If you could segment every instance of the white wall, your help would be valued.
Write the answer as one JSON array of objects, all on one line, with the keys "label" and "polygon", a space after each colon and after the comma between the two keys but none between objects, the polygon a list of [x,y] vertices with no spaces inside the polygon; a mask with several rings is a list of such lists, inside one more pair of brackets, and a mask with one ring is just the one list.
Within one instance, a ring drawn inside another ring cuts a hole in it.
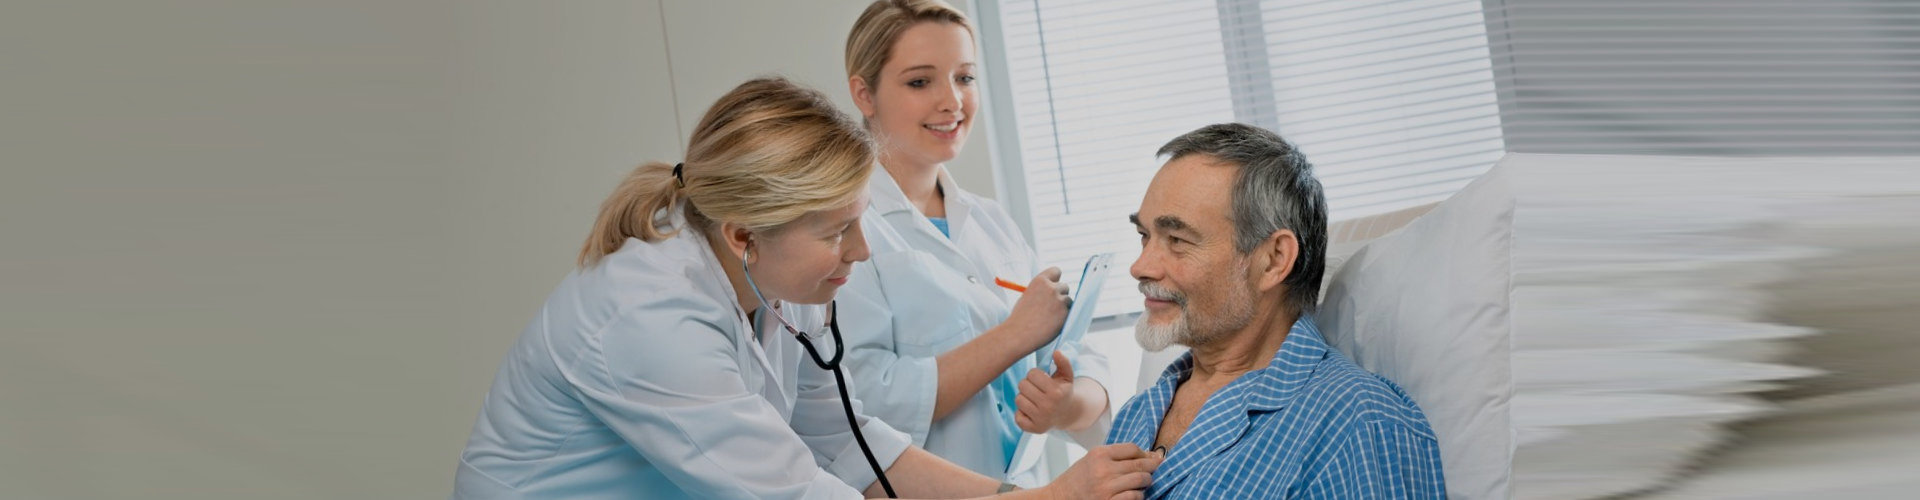
[{"label": "white wall", "polygon": [[[748,76],[778,71],[827,91],[849,110],[840,60],[843,38],[864,1],[805,2],[581,1],[535,3],[498,0],[169,2],[90,3],[30,0],[0,8],[0,66],[6,68],[0,115],[0,498],[434,498],[446,496],[456,460],[498,361],[550,288],[566,273],[600,199],[631,166],[648,159],[678,160],[685,135],[713,99]],[[953,170],[968,188],[992,196],[983,130]]]}]

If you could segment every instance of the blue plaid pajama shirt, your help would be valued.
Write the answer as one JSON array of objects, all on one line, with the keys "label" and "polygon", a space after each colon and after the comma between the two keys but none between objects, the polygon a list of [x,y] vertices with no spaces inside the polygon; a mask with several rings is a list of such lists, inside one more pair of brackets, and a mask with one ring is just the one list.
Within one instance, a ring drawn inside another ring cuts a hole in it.
[{"label": "blue plaid pajama shirt", "polygon": [[[1355,499],[1398,498],[1445,499],[1445,490],[1436,438],[1421,410],[1397,385],[1356,365],[1326,343],[1310,316],[1299,318],[1267,367],[1246,374],[1212,394],[1151,479],[1147,499]],[[1131,443],[1151,450],[1176,388],[1192,371],[1192,355],[1188,352],[1167,368],[1153,387],[1128,402],[1116,416],[1107,440],[1110,444]]]}]

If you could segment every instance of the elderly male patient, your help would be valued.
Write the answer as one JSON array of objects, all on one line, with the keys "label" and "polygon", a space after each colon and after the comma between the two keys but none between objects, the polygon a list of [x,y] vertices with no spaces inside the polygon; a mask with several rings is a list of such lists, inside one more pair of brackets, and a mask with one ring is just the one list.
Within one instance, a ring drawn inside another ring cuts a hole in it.
[{"label": "elderly male patient", "polygon": [[1127,403],[1115,418],[1108,443],[1130,443],[1167,454],[1144,497],[1149,498],[1323,498],[1328,499],[1445,498],[1437,440],[1422,411],[1397,385],[1361,368],[1327,343],[1312,319],[1324,270],[1327,208],[1321,186],[1303,155],[1275,133],[1244,124],[1207,125],[1171,141],[1158,151],[1168,159],[1154,177],[1134,220],[1144,251],[1130,269],[1146,298],[1146,311],[1136,326],[1136,338],[1145,349],[1156,352],[1176,343],[1191,348],[1163,372],[1156,384]]}]

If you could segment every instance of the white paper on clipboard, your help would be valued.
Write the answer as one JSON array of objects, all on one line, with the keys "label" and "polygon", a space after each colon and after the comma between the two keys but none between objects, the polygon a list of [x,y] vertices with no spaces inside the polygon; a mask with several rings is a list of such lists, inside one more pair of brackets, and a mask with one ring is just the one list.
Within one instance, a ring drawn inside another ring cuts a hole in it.
[{"label": "white paper on clipboard", "polygon": [[1052,353],[1062,345],[1078,343],[1090,327],[1102,288],[1107,277],[1114,257],[1114,253],[1100,253],[1090,257],[1086,262],[1078,284],[1072,290],[1074,295],[1068,314],[1060,334],[1036,353],[1038,357],[1038,367],[1045,372],[1050,374],[1054,372]]}]

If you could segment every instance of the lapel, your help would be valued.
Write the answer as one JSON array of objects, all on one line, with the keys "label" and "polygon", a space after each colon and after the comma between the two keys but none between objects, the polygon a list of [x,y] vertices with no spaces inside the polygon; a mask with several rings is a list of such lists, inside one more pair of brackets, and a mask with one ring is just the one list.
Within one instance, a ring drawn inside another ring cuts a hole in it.
[{"label": "lapel", "polygon": [[[1280,410],[1299,391],[1329,351],[1310,316],[1302,316],[1293,326],[1282,346],[1266,368],[1243,375],[1209,397],[1192,423],[1157,470],[1145,495],[1147,499],[1164,498],[1176,486],[1196,470],[1208,464],[1209,459],[1234,445],[1246,434],[1253,413]],[[1153,406],[1159,412],[1150,422],[1162,422],[1176,385],[1192,369],[1190,352],[1174,364],[1155,387],[1153,392],[1164,391],[1165,401]],[[1134,441],[1145,449],[1150,449],[1158,430],[1158,425],[1144,431],[1144,441]],[[1177,375],[1171,371],[1176,367],[1181,370]]]},{"label": "lapel", "polygon": [[1199,413],[1170,451],[1166,459],[1154,473],[1152,483],[1146,491],[1146,499],[1162,498],[1196,470],[1207,464],[1209,459],[1238,442],[1244,434],[1250,421],[1244,404],[1248,377],[1259,377],[1263,371],[1246,374],[1208,397]]},{"label": "lapel", "polygon": [[[699,230],[683,229],[675,237],[694,241],[695,252],[703,262],[700,267],[708,271],[710,279],[719,284],[722,294],[718,299],[733,306],[737,334],[732,339],[738,353],[751,360],[751,368],[746,359],[741,360],[743,375],[749,388],[764,396],[784,418],[790,420],[793,407],[783,380],[796,385],[798,364],[791,354],[778,347],[772,352],[768,352],[767,345],[781,346],[778,342],[764,342],[765,337],[776,334],[769,332],[764,322],[758,321],[738,305],[736,292],[720,261],[709,250],[707,238]],[[686,228],[687,224],[679,204],[669,209],[669,223],[676,228]],[[783,329],[776,335],[787,335]]]},{"label": "lapel", "polygon": [[[880,214],[883,220],[907,241],[910,247],[927,251],[944,262],[953,263],[969,262],[950,238],[940,232],[917,207],[913,206],[897,183],[882,167],[876,166],[869,184],[870,207]],[[942,188],[945,189],[949,228],[950,232],[959,233],[965,221],[965,203],[958,203],[959,194],[951,185],[942,166],[940,176]],[[954,266],[961,269],[968,269],[961,266]]]},{"label": "lapel", "polygon": [[963,233],[960,229],[966,226],[973,214],[974,205],[969,198],[969,194],[963,191],[956,185],[943,165],[938,167],[937,182],[944,196],[944,206],[951,234],[951,240],[961,242]]},{"label": "lapel", "polygon": [[1116,425],[1108,443],[1131,443],[1143,450],[1152,450],[1159,426],[1168,410],[1174,390],[1180,380],[1184,379],[1191,369],[1191,353],[1183,354],[1167,367],[1154,385],[1135,398],[1138,404],[1131,404],[1122,408],[1123,412],[1132,411],[1145,412],[1137,417],[1131,417],[1127,415],[1117,415],[1117,422],[1146,422],[1154,425]]}]

